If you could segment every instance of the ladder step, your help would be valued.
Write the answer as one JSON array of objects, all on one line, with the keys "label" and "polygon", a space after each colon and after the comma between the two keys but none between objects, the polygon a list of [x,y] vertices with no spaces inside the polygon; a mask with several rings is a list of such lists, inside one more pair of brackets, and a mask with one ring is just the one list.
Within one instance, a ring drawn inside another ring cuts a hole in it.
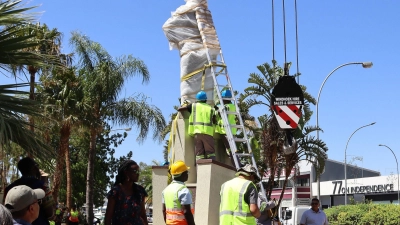
[{"label": "ladder step", "polygon": [[239,156],[240,157],[241,156],[252,157],[253,155],[254,154],[244,153],[236,153],[235,155]]},{"label": "ladder step", "polygon": [[230,86],[224,85],[218,85],[218,87],[227,88],[231,89]]},{"label": "ladder step", "polygon": [[236,112],[227,111],[226,114],[235,115],[240,115]]},{"label": "ladder step", "polygon": [[234,101],[236,99],[232,98],[222,98],[222,100]]},{"label": "ladder step", "polygon": [[247,139],[241,138],[234,138],[234,141],[237,142],[247,142]]},{"label": "ladder step", "polygon": [[241,125],[230,125],[231,128],[237,128],[242,129],[245,127]]}]

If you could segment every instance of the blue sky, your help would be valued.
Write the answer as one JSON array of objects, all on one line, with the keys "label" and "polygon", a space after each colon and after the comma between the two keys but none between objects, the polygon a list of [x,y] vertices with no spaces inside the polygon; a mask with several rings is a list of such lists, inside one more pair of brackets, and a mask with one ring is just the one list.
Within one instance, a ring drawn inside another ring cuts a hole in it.
[{"label": "blue sky", "polygon": [[[326,83],[321,94],[319,109],[319,124],[324,131],[319,137],[326,142],[329,148],[328,154],[330,159],[343,161],[346,143],[351,134],[358,128],[372,122],[377,122],[374,126],[361,129],[352,138],[347,148],[348,159],[354,156],[363,156],[363,162],[355,161],[359,165],[371,169],[380,171],[384,176],[396,171],[396,163],[391,152],[377,144],[385,144],[392,148],[400,160],[400,145],[398,134],[399,121],[395,115],[399,114],[399,73],[397,68],[400,50],[399,13],[400,1],[352,0],[310,1],[298,0],[299,53],[300,83],[306,86],[309,93],[316,97],[323,80],[333,69],[342,64],[352,62],[372,61],[375,65],[370,69],[364,69],[358,65],[350,65],[337,70]],[[122,0],[118,1],[88,0],[31,0],[27,5],[41,5],[36,11],[43,12],[38,21],[64,33],[64,43],[63,50],[66,54],[71,51],[68,42],[71,31],[80,31],[101,44],[114,56],[131,54],[142,59],[148,65],[152,78],[148,85],[142,86],[139,79],[133,79],[128,82],[121,96],[129,96],[141,91],[151,98],[151,103],[159,107],[167,118],[173,111],[172,106],[177,104],[180,93],[179,88],[179,56],[176,50],[170,51],[161,27],[177,7],[185,3],[184,0]],[[256,66],[272,60],[271,9],[271,0],[209,0],[209,7],[211,11],[234,88],[240,92],[246,88],[249,74],[257,71]],[[117,150],[118,155],[132,150],[134,160],[149,163],[153,160],[162,161],[162,144],[155,143],[150,137],[140,146],[136,141],[137,130],[133,129],[129,133],[128,139]],[[287,55],[288,60],[293,62],[291,74],[296,72],[294,1],[286,1]],[[275,42],[276,60],[282,65],[284,60],[283,56],[282,1],[275,1]],[[260,115],[266,112],[267,108],[259,107],[252,110],[253,115]],[[13,81],[1,76],[0,81],[5,84]],[[315,115],[309,125],[315,125]]]}]

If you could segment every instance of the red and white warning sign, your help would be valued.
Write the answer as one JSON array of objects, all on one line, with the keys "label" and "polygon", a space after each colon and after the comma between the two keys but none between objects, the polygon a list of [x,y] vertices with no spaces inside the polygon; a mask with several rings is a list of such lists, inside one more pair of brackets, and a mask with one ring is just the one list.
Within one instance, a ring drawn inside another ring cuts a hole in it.
[{"label": "red and white warning sign", "polygon": [[275,117],[281,129],[296,129],[300,120],[302,113],[302,107],[304,104],[304,95],[301,87],[297,84],[294,76],[285,76],[280,76],[277,84],[274,88],[272,92],[271,99],[271,105],[274,112]]},{"label": "red and white warning sign", "polygon": [[302,105],[283,105],[278,104],[273,106],[273,110],[276,118],[280,127],[283,129],[296,129],[298,125],[301,115],[301,109]]}]

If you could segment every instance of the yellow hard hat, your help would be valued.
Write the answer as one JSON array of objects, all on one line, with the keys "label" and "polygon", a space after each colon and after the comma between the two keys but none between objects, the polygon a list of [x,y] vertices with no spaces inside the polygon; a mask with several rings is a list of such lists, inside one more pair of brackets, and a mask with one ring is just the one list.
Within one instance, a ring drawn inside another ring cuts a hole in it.
[{"label": "yellow hard hat", "polygon": [[172,175],[178,175],[190,169],[190,167],[187,167],[185,163],[182,161],[177,161],[171,165],[171,170],[170,170]]}]

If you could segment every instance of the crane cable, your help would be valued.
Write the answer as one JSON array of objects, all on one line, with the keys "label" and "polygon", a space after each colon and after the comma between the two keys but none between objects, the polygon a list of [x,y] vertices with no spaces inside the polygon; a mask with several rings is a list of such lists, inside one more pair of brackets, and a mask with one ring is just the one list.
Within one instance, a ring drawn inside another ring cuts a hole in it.
[{"label": "crane cable", "polygon": [[284,64],[285,72],[284,70],[285,74],[283,75],[289,75],[287,65],[287,58],[286,41],[286,24],[285,7],[285,0],[282,0],[283,19],[283,25],[284,41]]},{"label": "crane cable", "polygon": [[297,75],[297,82],[299,85],[299,62],[298,45],[298,22],[297,5],[297,0],[294,0],[295,8],[295,21],[296,37],[296,59],[297,73],[298,77]]},{"label": "crane cable", "polygon": [[272,2],[272,14],[271,12],[272,18],[272,50],[273,66],[273,74],[275,77],[275,63],[276,65],[275,60],[275,45],[274,36],[275,38],[274,31],[274,0],[270,1]]},{"label": "crane cable", "polygon": [[[288,74],[287,61],[287,55],[286,34],[286,27],[285,0],[282,0],[283,20],[284,43],[284,61],[285,75],[290,75]],[[294,0],[295,12],[295,23],[296,43],[296,60],[297,74],[299,74],[299,60],[298,39],[298,21],[297,4],[297,0]],[[275,60],[275,43],[274,39],[275,35],[274,34],[274,6],[274,0],[272,0],[272,48],[273,60]],[[299,83],[299,76],[297,76],[297,83]],[[275,69],[274,72],[275,74]]]}]

